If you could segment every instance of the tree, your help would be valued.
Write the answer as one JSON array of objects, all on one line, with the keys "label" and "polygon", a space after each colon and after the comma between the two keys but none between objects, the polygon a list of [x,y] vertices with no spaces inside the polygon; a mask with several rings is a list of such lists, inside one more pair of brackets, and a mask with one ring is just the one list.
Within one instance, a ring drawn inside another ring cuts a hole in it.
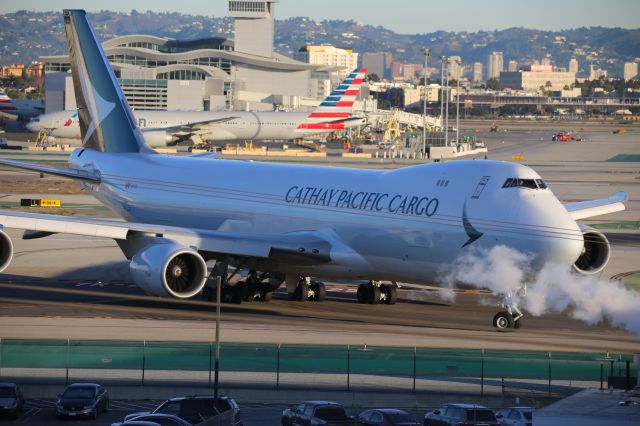
[{"label": "tree", "polygon": [[485,84],[487,89],[492,90],[498,90],[499,88],[499,83],[498,79],[494,78],[490,78],[492,79],[488,79]]},{"label": "tree", "polygon": [[367,75],[367,81],[372,82],[380,82],[380,77],[375,73],[371,73]]}]

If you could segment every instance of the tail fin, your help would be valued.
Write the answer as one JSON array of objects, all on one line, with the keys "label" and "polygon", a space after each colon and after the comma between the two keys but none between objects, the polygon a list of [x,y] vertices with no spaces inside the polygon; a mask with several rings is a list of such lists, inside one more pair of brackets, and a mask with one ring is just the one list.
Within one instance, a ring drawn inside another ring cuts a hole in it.
[{"label": "tail fin", "polygon": [[4,89],[0,89],[0,111],[7,112],[11,114],[18,109],[16,107],[12,102],[11,99],[7,94]]},{"label": "tail fin", "polygon": [[360,68],[354,70],[346,79],[342,81],[340,85],[320,104],[318,108],[308,115],[307,122],[322,122],[345,119],[351,116],[354,102],[358,94],[366,74],[366,68]]},{"label": "tail fin", "polygon": [[83,146],[94,150],[106,152],[133,152],[148,151],[126,100],[119,86],[112,69],[88,21],[84,10],[64,10],[64,19],[70,59]]}]

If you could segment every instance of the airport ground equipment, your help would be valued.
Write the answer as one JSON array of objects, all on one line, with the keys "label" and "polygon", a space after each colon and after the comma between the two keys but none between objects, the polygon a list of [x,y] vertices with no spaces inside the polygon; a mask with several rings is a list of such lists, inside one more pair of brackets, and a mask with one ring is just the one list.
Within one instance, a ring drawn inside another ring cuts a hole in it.
[{"label": "airport ground equipment", "polygon": [[[549,262],[573,265],[577,272],[594,274],[603,269],[610,255],[604,234],[578,226],[577,220],[623,210],[628,195],[619,192],[606,199],[562,204],[535,171],[519,163],[490,161],[460,161],[419,165],[392,170],[339,168],[159,155],[148,147],[83,10],[65,10],[64,19],[69,44],[79,121],[86,142],[69,156],[69,168],[0,159],[2,165],[74,179],[125,221],[72,217],[6,210],[0,211],[0,271],[11,261],[13,249],[4,227],[37,232],[39,236],[61,233],[114,239],[129,260],[133,282],[148,293],[161,297],[192,298],[202,293],[210,273],[208,262],[222,262],[236,269],[265,273],[286,280],[287,290],[301,300],[322,299],[324,286],[313,283],[311,277],[354,281],[399,282],[433,284],[445,269],[455,267],[455,260],[474,251],[485,253],[502,246],[527,255],[533,273]],[[373,285],[371,303],[382,301],[382,286]],[[517,312],[517,305],[506,299],[507,312]],[[245,295],[236,289],[231,298]]]}]

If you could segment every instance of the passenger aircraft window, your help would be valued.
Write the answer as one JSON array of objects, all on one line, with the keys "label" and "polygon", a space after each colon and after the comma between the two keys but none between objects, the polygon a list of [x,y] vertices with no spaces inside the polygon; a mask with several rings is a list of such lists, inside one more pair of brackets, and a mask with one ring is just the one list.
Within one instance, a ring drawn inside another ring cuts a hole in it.
[{"label": "passenger aircraft window", "polygon": [[536,182],[540,189],[547,189],[548,187],[548,185],[541,179],[536,179]]}]

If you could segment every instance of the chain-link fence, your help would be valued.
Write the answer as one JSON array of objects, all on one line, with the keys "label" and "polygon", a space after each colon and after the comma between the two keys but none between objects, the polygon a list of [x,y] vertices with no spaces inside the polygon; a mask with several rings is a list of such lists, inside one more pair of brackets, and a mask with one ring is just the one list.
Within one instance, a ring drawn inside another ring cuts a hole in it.
[{"label": "chain-link fence", "polygon": [[[630,354],[506,351],[473,349],[450,349],[323,345],[286,345],[221,343],[220,380],[225,386],[244,385],[279,388],[314,387],[319,389],[409,391],[453,390],[473,394],[498,393],[551,394],[564,386],[574,386],[580,383],[590,386],[606,386],[610,376],[638,375]],[[0,379],[11,378],[57,383],[87,380],[145,385],[174,384],[212,386],[215,344],[193,342],[50,340],[4,340],[0,342]]]}]

